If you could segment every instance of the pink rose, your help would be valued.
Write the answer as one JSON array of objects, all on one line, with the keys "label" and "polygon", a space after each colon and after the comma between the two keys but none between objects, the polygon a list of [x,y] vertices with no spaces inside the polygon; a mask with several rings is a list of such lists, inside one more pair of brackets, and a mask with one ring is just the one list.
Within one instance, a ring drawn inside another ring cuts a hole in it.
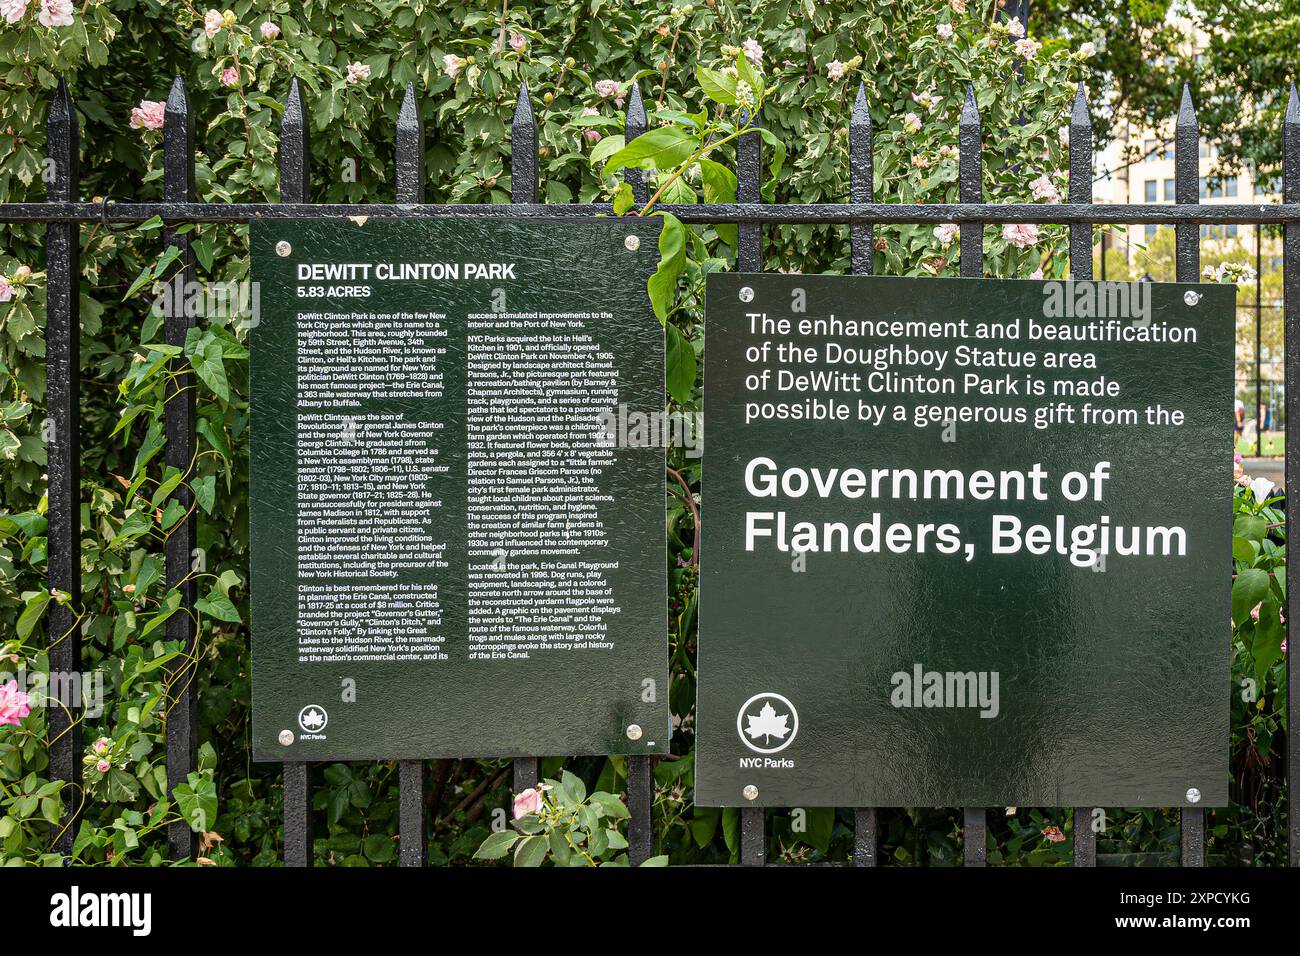
[{"label": "pink rose", "polygon": [[281,31],[280,27],[275,23],[271,21],[266,21],[261,24],[260,29],[260,34],[265,41],[272,41],[280,35]]},{"label": "pink rose", "polygon": [[617,81],[611,80],[600,80],[595,83],[593,87],[596,93],[603,98],[614,98],[616,101],[622,98],[623,94],[622,87]]},{"label": "pink rose", "polygon": [[741,48],[746,59],[751,63],[755,65],[761,65],[763,54],[762,48],[758,41],[752,38],[748,38],[742,43]]},{"label": "pink rose", "polygon": [[132,109],[129,126],[134,129],[142,128],[155,130],[163,128],[164,122],[166,105],[164,101],[154,101],[142,100],[138,106]]},{"label": "pink rose", "polygon": [[92,746],[94,753],[99,756],[102,756],[108,752],[110,741],[106,737],[101,737],[96,740]]},{"label": "pink rose", "polygon": [[1045,200],[1051,202],[1055,202],[1059,200],[1059,192],[1052,182],[1046,175],[1043,175],[1030,182],[1031,193],[1035,199]]},{"label": "pink rose", "polygon": [[222,72],[220,76],[220,82],[225,86],[230,87],[237,86],[239,82],[239,75],[237,70],[233,67],[227,67]]},{"label": "pink rose", "polygon": [[519,34],[511,34],[509,41],[511,48],[517,53],[523,53],[527,46],[527,42],[526,38]]},{"label": "pink rose", "polygon": [[102,774],[106,774],[111,769],[111,765],[109,761],[102,759],[96,762],[96,770]]},{"label": "pink rose", "polygon": [[513,801],[513,816],[516,820],[531,813],[536,813],[541,810],[543,803],[541,791],[535,789],[528,789],[516,795]]},{"label": "pink rose", "polygon": [[1090,42],[1086,42],[1079,47],[1078,54],[1080,57],[1085,59],[1094,55],[1096,51],[1096,47],[1094,43]]},{"label": "pink rose", "polygon": [[933,236],[946,246],[959,236],[960,232],[959,226],[955,223],[944,223],[933,229]]},{"label": "pink rose", "polygon": [[1027,60],[1033,58],[1041,48],[1042,45],[1031,39],[1026,38],[1017,41],[1015,45],[1016,52],[1019,57]]},{"label": "pink rose", "polygon": [[1008,32],[1015,37],[1023,37],[1025,34],[1025,28],[1023,23],[1018,18],[1011,20],[1008,24]]},{"label": "pink rose", "polygon": [[450,77],[454,79],[466,64],[466,61],[462,58],[453,54],[446,54],[443,58],[443,68],[445,73]]},{"label": "pink rose", "polygon": [[832,81],[836,81],[843,78],[845,74],[845,65],[841,62],[837,60],[833,60],[827,66],[827,71],[828,79]]},{"label": "pink rose", "polygon": [[18,690],[16,679],[0,686],[0,726],[7,725],[18,726],[21,720],[31,712],[30,699],[28,694]]},{"label": "pink rose", "polygon": [[1040,831],[1042,835],[1047,841],[1055,843],[1064,842],[1066,838],[1064,833],[1054,824],[1044,828]]},{"label": "pink rose", "polygon": [[591,143],[599,142],[602,137],[601,133],[594,129],[589,128],[583,131],[584,138]]},{"label": "pink rose", "polygon": [[14,296],[14,290],[12,286],[5,277],[0,276],[0,303],[6,303],[12,300]]},{"label": "pink rose", "polygon": [[1030,274],[1028,278],[1031,280],[1042,280],[1044,276],[1041,266]]},{"label": "pink rose", "polygon": [[909,112],[905,116],[902,122],[903,130],[910,134],[914,134],[920,131],[922,125],[922,121],[916,113]]},{"label": "pink rose", "polygon": [[939,39],[943,41],[949,41],[953,35],[953,26],[949,23],[940,23],[935,30]]},{"label": "pink rose", "polygon": [[348,65],[346,82],[350,85],[353,85],[360,81],[369,79],[371,72],[371,66],[359,62],[355,62]]},{"label": "pink rose", "polygon": [[20,20],[26,13],[29,0],[0,0],[0,14],[8,24],[13,24]]},{"label": "pink rose", "polygon": [[223,26],[223,15],[218,11],[214,9],[210,9],[205,13],[204,20],[204,32],[208,39],[212,39]]},{"label": "pink rose", "polygon": [[1034,224],[1005,224],[1002,231],[1003,239],[1009,244],[1018,248],[1026,248],[1035,244],[1039,239],[1038,227]]},{"label": "pink rose", "polygon": [[71,26],[73,22],[73,8],[71,0],[41,0],[40,11],[38,15],[39,22],[44,26],[51,28],[58,26]]}]

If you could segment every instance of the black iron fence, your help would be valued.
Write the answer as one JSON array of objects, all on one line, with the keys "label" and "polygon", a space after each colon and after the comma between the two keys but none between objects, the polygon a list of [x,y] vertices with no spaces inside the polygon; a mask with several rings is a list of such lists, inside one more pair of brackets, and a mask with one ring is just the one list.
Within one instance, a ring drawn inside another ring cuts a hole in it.
[{"label": "black iron fence", "polygon": [[[195,260],[186,223],[238,223],[271,218],[339,219],[346,217],[540,220],[611,215],[609,204],[549,205],[538,203],[538,129],[526,87],[521,90],[511,129],[512,206],[425,204],[424,196],[424,136],[415,90],[408,85],[396,131],[396,204],[311,204],[307,110],[296,80],[290,88],[282,119],[280,143],[280,204],[194,202],[194,121],[183,82],[177,77],[166,100],[163,197],[159,202],[82,201],[79,189],[79,127],[69,89],[61,83],[49,112],[47,149],[55,171],[45,202],[0,205],[0,221],[47,223],[47,402],[53,428],[48,450],[48,587],[80,595],[79,296],[79,230],[82,223],[139,223],[159,216],[164,222],[163,244],[181,252],[172,295],[165,297],[164,340],[182,346],[195,318],[186,312],[182,288],[194,278]],[[984,227],[1004,223],[1068,224],[1070,271],[1075,279],[1092,279],[1094,227],[1107,224],[1174,224],[1178,282],[1199,282],[1199,227],[1206,223],[1275,224],[1283,229],[1286,418],[1300,415],[1300,390],[1289,387],[1300,374],[1300,102],[1293,87],[1284,122],[1284,202],[1273,205],[1198,203],[1198,126],[1190,92],[1185,89],[1175,135],[1176,205],[1092,205],[1093,131],[1082,84],[1070,118],[1068,203],[1057,204],[987,204],[982,189],[981,123],[973,93],[968,93],[960,119],[959,203],[910,206],[880,202],[873,192],[872,126],[864,87],[859,88],[849,127],[850,194],[848,203],[762,204],[760,197],[762,141],[756,134],[737,141],[737,202],[662,207],[688,224],[738,224],[738,270],[763,271],[764,226],[808,223],[849,225],[853,273],[872,272],[874,225],[957,222],[960,227],[960,274],[982,277]],[[195,766],[197,717],[191,656],[182,656],[167,677],[176,698],[166,722],[168,789],[182,783]],[[308,764],[284,762],[284,863],[311,866],[313,810]],[[419,867],[427,862],[426,767],[423,761],[400,761],[400,864]],[[166,417],[166,464],[187,475],[193,464],[195,439],[194,389],[179,385],[188,371],[176,359]],[[653,854],[653,757],[628,757],[629,855],[634,864]],[[64,711],[50,709],[50,775],[79,787],[82,751],[78,722]],[[50,605],[50,668],[65,673],[81,670],[80,634],[71,607]],[[189,577],[195,531],[191,515],[172,532],[166,544],[166,581],[192,610],[195,596]],[[766,818],[762,808],[741,808],[741,863],[762,866],[766,851]],[[1205,810],[1194,808],[1181,811],[1181,863],[1198,867],[1205,862]],[[1300,740],[1294,716],[1300,665],[1288,659],[1288,790],[1300,790]],[[876,809],[855,809],[854,866],[879,863]],[[965,808],[963,847],[966,866],[986,863],[987,821],[985,808]],[[1074,808],[1074,864],[1095,866],[1097,855],[1090,808]],[[195,854],[195,835],[183,820],[168,832],[169,857],[182,860]],[[628,140],[646,131],[647,119],[639,91],[633,86],[625,115]],[[512,777],[516,792],[537,783],[538,757],[516,757]],[[167,638],[193,650],[195,636],[186,615],[176,614],[167,622]],[[1300,863],[1300,809],[1291,801],[1288,813],[1289,862]],[[1300,450],[1286,448],[1286,486],[1300,488]],[[1288,564],[1286,618],[1293,618],[1289,597],[1300,585],[1300,562]],[[631,169],[624,174],[641,203],[649,197],[643,173]],[[58,850],[69,854],[77,827],[63,827]],[[74,822],[76,801],[71,801],[65,822]]]}]

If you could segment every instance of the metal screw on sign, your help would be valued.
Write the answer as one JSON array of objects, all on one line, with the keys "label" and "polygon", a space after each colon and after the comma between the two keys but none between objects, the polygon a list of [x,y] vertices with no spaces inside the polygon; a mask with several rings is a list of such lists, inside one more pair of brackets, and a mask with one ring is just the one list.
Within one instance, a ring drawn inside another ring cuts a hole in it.
[{"label": "metal screw on sign", "polygon": [[744,787],[742,792],[744,797],[748,800],[752,801],[758,798],[759,792],[757,787],[751,784]]},{"label": "metal screw on sign", "polygon": [[292,247],[288,241],[280,240],[282,241],[277,242],[275,249],[278,255],[282,257],[287,257],[292,251]]},{"label": "metal screw on sign", "polygon": [[630,251],[635,251],[639,249],[640,245],[640,240],[638,236],[634,235],[628,235],[625,239],[624,246]]},{"label": "metal screw on sign", "polygon": [[294,735],[292,731],[288,729],[283,729],[278,735],[278,740],[281,745],[286,746],[290,746],[294,740]]},{"label": "metal screw on sign", "polygon": [[1192,803],[1198,803],[1201,798],[1201,794],[1198,788],[1188,788],[1186,795],[1187,800]]},{"label": "metal screw on sign", "polygon": [[1196,306],[1200,300],[1201,296],[1198,292],[1190,290],[1184,293],[1184,301],[1189,306]]},{"label": "metal screw on sign", "polygon": [[628,739],[634,741],[639,740],[642,736],[643,732],[641,727],[637,724],[633,724],[628,726],[625,733]]},{"label": "metal screw on sign", "polygon": [[754,290],[750,287],[742,287],[739,291],[739,297],[740,301],[748,303],[754,299]]}]

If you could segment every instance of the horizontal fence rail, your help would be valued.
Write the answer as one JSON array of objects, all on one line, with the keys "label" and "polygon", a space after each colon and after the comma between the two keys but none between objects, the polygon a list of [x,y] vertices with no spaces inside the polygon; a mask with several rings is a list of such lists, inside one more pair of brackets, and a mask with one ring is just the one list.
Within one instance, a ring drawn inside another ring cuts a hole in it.
[{"label": "horizontal fence rail", "polygon": [[[1300,223],[1300,202],[1266,204],[1183,204],[981,203],[913,205],[878,203],[737,203],[656,204],[655,209],[668,212],[689,224],[737,223],[784,225],[817,224],[824,225],[976,223],[1091,224],[1247,224],[1280,225]],[[532,202],[491,205],[404,203],[393,204],[213,203],[130,202],[113,200],[105,202],[4,203],[0,221],[29,222],[139,223],[155,217],[201,223],[241,223],[261,219],[410,219],[431,218],[552,221],[580,220],[613,215],[611,204],[543,204]]]},{"label": "horizontal fence rail", "polygon": [[[167,224],[163,241],[181,249],[182,272],[172,281],[183,282],[195,268],[188,237],[176,231],[185,223],[244,223],[260,219],[449,219],[564,222],[612,215],[611,204],[538,204],[537,126],[526,85],[521,88],[511,129],[512,193],[510,205],[424,203],[424,134],[416,90],[408,84],[398,120],[395,151],[396,203],[320,204],[310,202],[309,115],[296,79],[291,85],[281,122],[279,203],[194,203],[194,123],[183,83],[177,78],[166,105],[163,200],[142,202],[111,197],[79,200],[79,130],[72,98],[62,82],[50,106],[47,149],[58,173],[43,202],[0,204],[0,222],[47,224],[47,337],[48,407],[55,428],[49,447],[49,587],[79,592],[80,501],[78,424],[79,224],[139,223],[158,217]],[[872,193],[872,127],[865,86],[858,87],[849,125],[849,201],[845,203],[761,203],[762,141],[755,134],[737,142],[737,202],[658,206],[690,224],[738,224],[737,268],[762,272],[764,226],[808,224],[849,226],[851,272],[873,272],[873,226],[959,223],[961,276],[983,276],[983,227],[1005,223],[1068,224],[1070,273],[1075,279],[1092,279],[1093,226],[1119,224],[1175,225],[1178,280],[1199,281],[1199,226],[1206,223],[1283,226],[1286,418],[1300,421],[1300,388],[1288,387],[1300,374],[1300,102],[1293,86],[1283,127],[1283,203],[1209,205],[1198,202],[1198,127],[1189,89],[1185,89],[1175,134],[1176,204],[1092,204],[1093,133],[1082,84],[1070,115],[1068,203],[988,203],[983,201],[981,123],[973,95],[968,95],[959,121],[959,203],[926,205],[882,203]],[[429,777],[423,760],[399,762],[399,863],[417,867],[427,863]],[[313,863],[313,807],[309,764],[284,763],[284,862],[293,867]],[[196,722],[193,661],[175,667],[167,736],[168,778],[173,785],[194,767]],[[654,757],[629,757],[627,763],[630,857],[637,863],[653,854]],[[68,727],[51,719],[51,774],[72,784],[56,849],[69,855],[80,802],[80,738],[75,722]],[[195,441],[193,391],[179,378],[175,387],[188,395],[168,404],[166,461],[184,471],[191,467]],[[52,610],[49,637],[52,664],[73,671],[81,668],[78,632],[69,612]],[[743,865],[766,863],[766,810],[747,806],[741,811],[739,856]],[[878,808],[854,808],[854,866],[877,866],[880,854]],[[982,867],[987,861],[988,813],[984,807],[961,808],[965,865]],[[1300,665],[1288,656],[1288,790],[1300,789],[1300,735],[1294,733]],[[1181,831],[1181,865],[1205,865],[1205,811],[1183,809]],[[1096,866],[1098,839],[1091,823],[1095,808],[1073,807],[1074,865]],[[167,549],[168,581],[184,581],[194,528],[188,526]],[[624,133],[629,141],[649,128],[640,92],[634,83],[629,93]],[[538,757],[525,755],[514,759],[511,781],[516,792],[538,782]],[[168,832],[169,854],[176,860],[194,855],[194,837],[182,823]],[[1300,864],[1300,806],[1288,802],[1289,863]],[[165,313],[166,341],[182,343],[194,317]],[[1300,487],[1300,443],[1287,444],[1286,485]],[[645,173],[629,168],[623,175],[640,204],[649,197]],[[1300,566],[1287,563],[1287,629],[1292,615],[1289,596],[1300,584]]]}]

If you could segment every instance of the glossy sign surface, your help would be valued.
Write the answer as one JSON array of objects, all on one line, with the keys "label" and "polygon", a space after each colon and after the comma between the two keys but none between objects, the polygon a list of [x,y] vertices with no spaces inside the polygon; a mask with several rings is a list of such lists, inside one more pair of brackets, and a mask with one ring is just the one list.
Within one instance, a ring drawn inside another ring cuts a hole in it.
[{"label": "glossy sign surface", "polygon": [[697,798],[702,805],[974,806],[1218,806],[1227,796],[1232,495],[1234,291],[1230,286],[715,274],[707,288],[705,527],[701,559]]},{"label": "glossy sign surface", "polygon": [[656,753],[668,749],[662,447],[618,445],[618,416],[654,412],[663,407],[663,333],[646,298],[645,283],[657,264],[658,222],[512,223],[363,220],[252,223],[252,264],[260,292],[260,316],[251,336],[252,600],[255,753],[259,759],[297,760],[548,754]]}]

